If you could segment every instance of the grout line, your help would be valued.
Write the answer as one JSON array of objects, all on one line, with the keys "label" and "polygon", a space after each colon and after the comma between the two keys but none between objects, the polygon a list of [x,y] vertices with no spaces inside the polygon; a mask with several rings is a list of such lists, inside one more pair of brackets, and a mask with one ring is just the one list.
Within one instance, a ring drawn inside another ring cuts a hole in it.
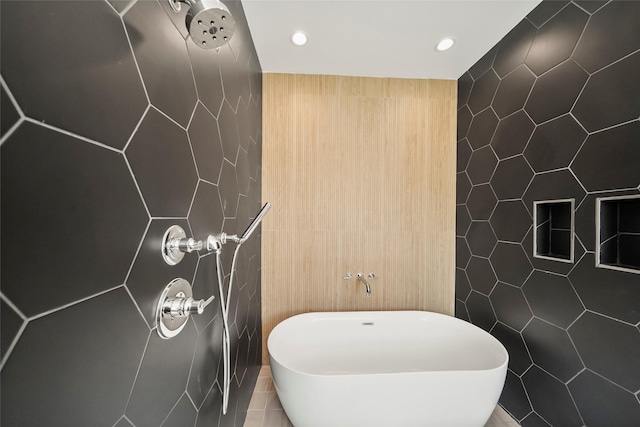
[{"label": "grout line", "polygon": [[85,302],[89,300],[103,295],[112,291],[114,291],[125,286],[122,284],[114,287],[80,299],[64,305],[41,313],[31,317],[26,320],[29,321],[33,321],[62,310],[81,303]]},{"label": "grout line", "polygon": [[43,121],[39,121],[29,117],[25,117],[24,121],[35,124],[68,136],[87,142],[91,144],[117,153],[122,154],[122,150],[113,147],[105,144],[71,132],[57,127],[49,124]]}]

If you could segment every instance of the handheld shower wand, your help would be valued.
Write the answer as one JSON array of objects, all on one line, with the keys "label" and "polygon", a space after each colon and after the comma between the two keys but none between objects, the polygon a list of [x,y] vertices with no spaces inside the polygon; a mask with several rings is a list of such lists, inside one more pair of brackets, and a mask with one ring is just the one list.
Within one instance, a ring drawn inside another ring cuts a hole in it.
[{"label": "handheld shower wand", "polygon": [[[267,202],[253,220],[244,232],[241,237],[234,235],[229,235],[222,233],[219,239],[214,236],[207,237],[207,250],[215,252],[216,256],[217,274],[223,322],[223,364],[224,368],[223,391],[223,414],[226,414],[228,405],[230,382],[230,345],[228,316],[230,296],[233,286],[235,267],[239,250],[242,245],[252,234],[261,222],[271,206],[269,202]],[[230,241],[237,243],[233,256],[228,289],[225,297],[223,293],[223,281],[221,257],[222,245]]]}]

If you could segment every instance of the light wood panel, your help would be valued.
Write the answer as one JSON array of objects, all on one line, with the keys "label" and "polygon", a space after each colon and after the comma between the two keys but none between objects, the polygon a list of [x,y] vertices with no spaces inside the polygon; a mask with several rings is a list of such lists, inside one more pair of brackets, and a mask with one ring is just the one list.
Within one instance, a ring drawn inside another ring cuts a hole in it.
[{"label": "light wood panel", "polygon": [[[314,311],[377,310],[417,309],[453,314],[455,265],[455,173],[456,81],[395,79],[305,75],[263,74],[263,163],[262,200],[271,202],[272,208],[262,224],[262,296],[263,360],[268,363],[266,344],[269,333],[277,323],[295,314]],[[346,272],[374,272],[377,278],[371,282],[372,296],[367,299],[362,283],[342,280]]]}]

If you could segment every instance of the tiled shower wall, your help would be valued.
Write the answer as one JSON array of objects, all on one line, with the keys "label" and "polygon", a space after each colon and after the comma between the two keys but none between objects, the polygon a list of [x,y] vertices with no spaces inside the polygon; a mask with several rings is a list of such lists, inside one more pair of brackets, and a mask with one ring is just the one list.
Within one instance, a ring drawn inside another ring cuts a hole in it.
[{"label": "tiled shower wall", "polygon": [[[240,250],[236,285],[230,306],[232,382],[228,414],[221,415],[222,327],[214,257],[188,253],[177,267],[165,265],[159,249],[166,228],[176,223],[197,239],[222,232],[241,233],[261,206],[261,70],[240,2],[226,1],[238,24],[232,41],[218,51],[204,51],[188,40],[184,20],[187,7],[174,14],[166,0],[65,2],[1,1],[1,117],[2,285],[1,290],[2,424],[9,426],[242,426],[261,360],[260,287],[260,237],[256,235]],[[160,292],[177,276],[190,281],[196,298],[217,297],[202,315],[192,317],[178,337],[163,341],[155,330],[154,311]],[[223,249],[225,272],[228,282],[232,248],[230,244]]]},{"label": "tiled shower wall", "polygon": [[[515,29],[459,79],[458,131],[456,315],[492,332],[507,348],[511,357],[505,387],[500,402],[524,426],[637,426],[640,415],[640,275],[595,268],[595,198],[640,193],[640,41],[640,2],[618,1],[545,1],[530,13]],[[569,263],[533,258],[532,230],[533,201],[575,198],[575,262]]]}]

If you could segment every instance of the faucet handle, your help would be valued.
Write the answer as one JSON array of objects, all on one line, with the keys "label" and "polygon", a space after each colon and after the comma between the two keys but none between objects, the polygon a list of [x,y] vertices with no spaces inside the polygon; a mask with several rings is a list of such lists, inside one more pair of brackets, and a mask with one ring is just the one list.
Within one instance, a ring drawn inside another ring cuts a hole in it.
[{"label": "faucet handle", "polygon": [[374,273],[372,272],[368,274],[368,278],[373,279],[377,278],[376,277]]},{"label": "faucet handle", "polygon": [[346,273],[346,274],[343,278],[344,280],[348,280],[352,279],[353,275],[352,277],[352,273]]}]

